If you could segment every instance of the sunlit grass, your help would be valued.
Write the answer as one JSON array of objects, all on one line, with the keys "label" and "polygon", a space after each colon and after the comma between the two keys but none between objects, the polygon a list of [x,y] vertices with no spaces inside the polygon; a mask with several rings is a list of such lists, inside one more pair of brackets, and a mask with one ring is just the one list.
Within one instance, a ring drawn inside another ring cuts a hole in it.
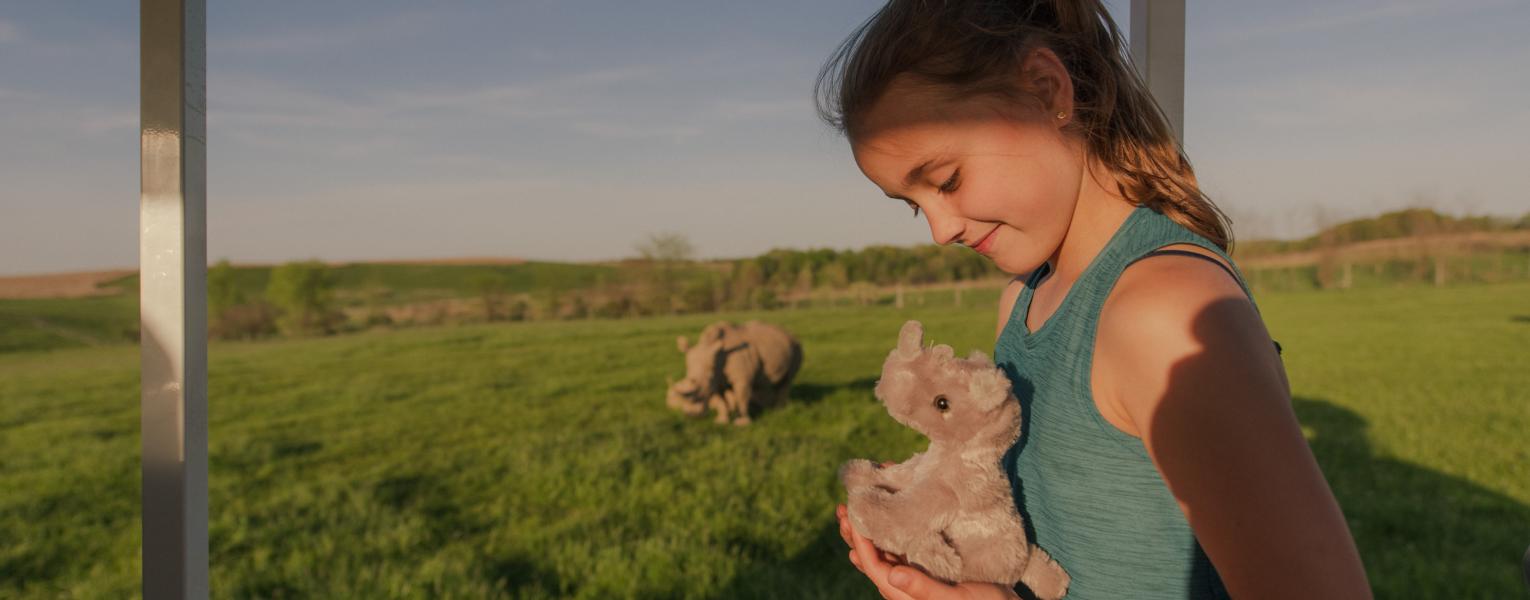
[{"label": "sunlit grass", "polygon": [[[213,596],[238,598],[529,597],[875,597],[846,561],[831,513],[841,493],[833,473],[840,462],[854,456],[902,458],[922,444],[872,401],[870,387],[903,319],[920,318],[934,341],[991,351],[996,293],[968,292],[963,309],[936,303],[723,315],[737,320],[759,315],[781,323],[800,336],[807,357],[791,404],[741,428],[683,419],[663,407],[663,377],[682,372],[674,336],[694,333],[717,316],[491,325],[367,333],[334,338],[214,344],[210,351],[210,525]],[[1275,338],[1283,344],[1298,411],[1356,535],[1379,597],[1510,597],[1521,592],[1516,565],[1530,539],[1530,400],[1530,284],[1264,295],[1258,299]],[[138,593],[138,354],[134,345],[0,355],[0,554],[0,597],[128,597]]]}]

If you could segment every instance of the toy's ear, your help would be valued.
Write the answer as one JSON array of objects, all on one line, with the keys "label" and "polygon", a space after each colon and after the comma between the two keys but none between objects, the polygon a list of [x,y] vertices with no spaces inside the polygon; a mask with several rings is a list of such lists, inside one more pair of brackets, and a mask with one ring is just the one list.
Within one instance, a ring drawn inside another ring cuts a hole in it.
[{"label": "toy's ear", "polygon": [[1006,399],[1010,390],[1010,382],[1001,370],[993,368],[991,369],[980,369],[972,371],[968,384],[969,397],[985,411],[990,409]]},{"label": "toy's ear", "polygon": [[690,345],[686,337],[684,336],[677,336],[677,346],[680,352],[684,353],[688,352]]},{"label": "toy's ear", "polygon": [[917,357],[922,348],[923,338],[923,329],[921,323],[916,320],[909,320],[901,327],[898,345],[895,353],[898,357],[906,360]]}]

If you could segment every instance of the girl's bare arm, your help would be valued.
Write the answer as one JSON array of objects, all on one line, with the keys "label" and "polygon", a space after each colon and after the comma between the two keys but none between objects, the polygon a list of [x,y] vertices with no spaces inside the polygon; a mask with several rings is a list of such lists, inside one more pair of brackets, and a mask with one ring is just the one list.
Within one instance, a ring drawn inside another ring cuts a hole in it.
[{"label": "girl's bare arm", "polygon": [[1338,505],[1296,421],[1284,372],[1261,320],[1238,285],[1215,265],[1188,257],[1156,257],[1128,268],[1107,300],[1096,339],[1096,403],[1125,420],[1123,430],[1139,437],[1234,598],[1366,598],[1370,592],[1360,557]]}]

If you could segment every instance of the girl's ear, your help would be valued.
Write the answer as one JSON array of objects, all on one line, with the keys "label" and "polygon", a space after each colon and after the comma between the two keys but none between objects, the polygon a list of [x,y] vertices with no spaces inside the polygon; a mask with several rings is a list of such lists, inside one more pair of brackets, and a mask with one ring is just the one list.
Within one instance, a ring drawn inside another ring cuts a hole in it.
[{"label": "girl's ear", "polygon": [[1074,94],[1071,76],[1060,59],[1051,49],[1044,47],[1036,47],[1027,52],[1020,65],[1020,82],[1022,91],[1036,99],[1044,112],[1043,116],[1060,127],[1073,120]]}]

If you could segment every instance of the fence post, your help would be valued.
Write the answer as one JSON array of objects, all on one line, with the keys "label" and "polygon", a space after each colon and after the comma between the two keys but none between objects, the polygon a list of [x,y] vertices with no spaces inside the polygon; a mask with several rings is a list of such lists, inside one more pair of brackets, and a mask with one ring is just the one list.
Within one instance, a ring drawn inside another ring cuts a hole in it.
[{"label": "fence post", "polygon": [[147,599],[204,599],[208,597],[207,435],[205,153],[205,0],[140,0],[140,107],[141,113],[140,280],[142,498],[142,594]]},{"label": "fence post", "polygon": [[1154,98],[1166,116],[1177,140],[1183,143],[1184,107],[1185,20],[1185,0],[1131,0],[1129,42],[1133,61]]}]

